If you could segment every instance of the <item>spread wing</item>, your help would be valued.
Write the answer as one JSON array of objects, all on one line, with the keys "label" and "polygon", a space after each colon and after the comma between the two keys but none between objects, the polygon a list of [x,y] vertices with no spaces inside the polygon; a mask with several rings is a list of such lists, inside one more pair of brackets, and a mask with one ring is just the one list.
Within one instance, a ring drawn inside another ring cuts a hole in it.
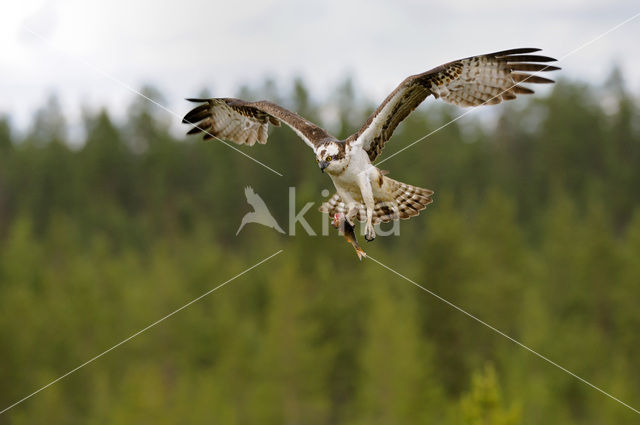
[{"label": "spread wing", "polygon": [[404,119],[429,95],[460,106],[477,106],[485,104],[496,104],[504,100],[515,99],[517,94],[533,94],[533,90],[520,85],[520,83],[552,83],[553,80],[526,73],[527,72],[552,71],[560,68],[543,64],[556,60],[549,57],[529,54],[541,50],[534,48],[520,48],[471,57],[447,63],[424,73],[408,77],[390,94],[370,117],[358,132],[349,137],[348,142],[361,145],[367,152],[372,162],[378,156],[400,122]]},{"label": "spread wing", "polygon": [[225,139],[240,144],[245,144],[252,146],[257,142],[264,145],[267,141],[269,123],[279,127],[281,121],[286,124],[308,145],[312,148],[326,139],[334,139],[329,133],[298,115],[276,104],[267,101],[249,102],[238,99],[228,98],[215,98],[211,99],[187,99],[193,102],[202,103],[185,115],[182,122],[195,125],[187,134],[195,134],[203,132],[205,140],[215,138]]}]

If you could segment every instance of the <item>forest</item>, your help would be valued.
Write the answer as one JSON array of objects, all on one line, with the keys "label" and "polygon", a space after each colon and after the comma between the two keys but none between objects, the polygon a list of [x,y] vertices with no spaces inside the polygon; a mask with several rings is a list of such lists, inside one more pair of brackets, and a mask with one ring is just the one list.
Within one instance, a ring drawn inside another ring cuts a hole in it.
[{"label": "forest", "polygon": [[[499,425],[637,423],[638,414],[417,287],[369,258],[359,262],[351,248],[332,227],[329,236],[310,236],[298,226],[295,236],[250,223],[236,236],[241,217],[251,210],[243,194],[246,186],[254,187],[285,231],[288,227],[289,187],[295,188],[297,210],[314,201],[305,218],[320,233],[322,190],[333,190],[330,179],[318,171],[313,153],[286,127],[272,129],[267,145],[237,148],[284,175],[277,175],[221,143],[177,135],[178,119],[133,94],[124,119],[115,119],[108,110],[85,108],[81,143],[71,143],[67,118],[54,94],[34,115],[29,129],[17,131],[8,114],[0,118],[0,411],[271,255],[277,255],[0,415],[0,424],[354,424],[436,424]],[[620,72],[615,68],[601,85],[560,78],[551,89],[456,120],[380,165],[393,179],[434,190],[435,202],[418,216],[400,223],[398,235],[360,243],[370,256],[635,408],[640,408],[640,138],[640,99],[628,89]],[[272,80],[239,88],[236,97],[277,101],[343,138],[357,130],[377,103],[356,95],[356,84],[349,77],[320,99],[300,78],[286,83]],[[430,100],[401,124],[381,155],[382,160],[467,111]],[[163,104],[162,91],[145,86],[143,93]]]}]

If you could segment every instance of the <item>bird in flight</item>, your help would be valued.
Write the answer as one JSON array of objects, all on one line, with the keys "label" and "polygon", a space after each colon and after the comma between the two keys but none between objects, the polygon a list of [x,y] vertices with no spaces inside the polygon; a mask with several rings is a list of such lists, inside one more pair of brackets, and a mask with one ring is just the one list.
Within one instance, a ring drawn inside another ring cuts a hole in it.
[{"label": "bird in flight", "polygon": [[410,76],[400,83],[371,115],[359,130],[344,140],[339,140],[321,128],[295,113],[268,101],[251,102],[232,98],[187,99],[200,104],[185,115],[183,122],[194,126],[187,134],[204,133],[204,140],[215,138],[252,146],[257,142],[264,145],[267,141],[269,124],[276,126],[285,123],[313,150],[320,170],[327,173],[334,183],[336,193],[320,207],[320,211],[327,212],[332,218],[341,213],[352,227],[356,219],[365,224],[364,236],[369,242],[376,237],[374,224],[415,216],[432,202],[433,191],[403,183],[387,177],[386,172],[371,164],[379,155],[396,128],[421,102],[431,95],[446,102],[465,107],[499,103],[503,100],[513,100],[520,94],[533,94],[533,90],[520,84],[525,83],[554,83],[552,80],[527,72],[551,71],[561,69],[545,64],[556,60],[550,57],[533,54],[541,49],[519,48],[466,58],[450,62],[423,73]]}]

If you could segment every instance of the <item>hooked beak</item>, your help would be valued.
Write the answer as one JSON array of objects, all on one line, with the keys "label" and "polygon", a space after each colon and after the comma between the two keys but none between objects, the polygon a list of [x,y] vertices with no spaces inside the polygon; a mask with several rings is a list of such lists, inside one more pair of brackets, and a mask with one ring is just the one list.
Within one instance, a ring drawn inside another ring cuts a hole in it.
[{"label": "hooked beak", "polygon": [[329,164],[329,162],[327,161],[319,161],[319,166],[322,172],[324,172],[324,170]]}]

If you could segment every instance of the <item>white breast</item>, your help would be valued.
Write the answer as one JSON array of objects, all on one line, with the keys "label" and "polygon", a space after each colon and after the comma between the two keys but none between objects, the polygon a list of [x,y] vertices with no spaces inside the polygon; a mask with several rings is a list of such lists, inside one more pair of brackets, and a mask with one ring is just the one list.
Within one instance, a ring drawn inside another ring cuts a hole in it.
[{"label": "white breast", "polygon": [[368,155],[365,150],[360,147],[356,147],[346,153],[350,159],[349,164],[343,173],[339,175],[330,175],[339,194],[344,197],[345,192],[352,196],[356,201],[361,202],[361,194],[359,184],[359,176],[364,173],[370,181],[377,178],[378,174],[377,169],[371,163]]}]

